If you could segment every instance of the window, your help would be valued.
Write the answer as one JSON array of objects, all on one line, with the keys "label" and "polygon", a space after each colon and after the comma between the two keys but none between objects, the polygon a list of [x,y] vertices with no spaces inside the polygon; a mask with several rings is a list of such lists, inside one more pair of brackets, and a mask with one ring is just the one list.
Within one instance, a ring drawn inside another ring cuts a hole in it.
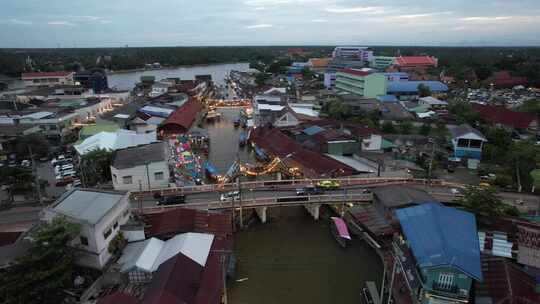
[{"label": "window", "polygon": [[106,230],[103,234],[103,236],[105,240],[110,236],[112,232],[110,228]]},{"label": "window", "polygon": [[164,173],[162,172],[155,172],[154,175],[154,179],[157,180],[163,180],[164,178]]},{"label": "window", "polygon": [[115,222],[113,225],[113,229],[119,228],[118,227],[118,222]]},{"label": "window", "polygon": [[482,142],[481,140],[470,140],[470,148],[474,148],[478,149],[481,148]]},{"label": "window", "polygon": [[49,126],[50,130],[57,130],[57,126],[55,125],[51,125]]},{"label": "window", "polygon": [[123,179],[123,183],[126,184],[131,184],[133,183],[132,176],[124,176]]},{"label": "window", "polygon": [[82,245],[87,246],[88,246],[88,239],[86,237],[82,236],[80,236],[80,241]]},{"label": "window", "polygon": [[453,283],[454,275],[452,274],[448,274],[442,273],[439,275],[438,284],[439,288],[447,290],[449,290],[453,287]]},{"label": "window", "polygon": [[470,140],[461,138],[459,139],[458,140],[457,146],[460,147],[465,147],[465,148],[469,147],[469,141]]}]

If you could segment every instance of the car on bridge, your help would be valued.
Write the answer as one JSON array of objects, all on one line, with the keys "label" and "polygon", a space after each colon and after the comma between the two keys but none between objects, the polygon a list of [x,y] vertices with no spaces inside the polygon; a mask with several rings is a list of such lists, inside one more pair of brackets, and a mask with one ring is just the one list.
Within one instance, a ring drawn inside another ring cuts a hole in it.
[{"label": "car on bridge", "polygon": [[236,201],[240,199],[240,192],[238,191],[230,191],[232,192],[223,193],[220,198],[220,201],[223,202]]},{"label": "car on bridge", "polygon": [[315,195],[319,195],[324,194],[324,190],[318,187],[311,186],[307,186],[305,187],[296,189],[296,195],[298,196]]},{"label": "car on bridge", "polygon": [[341,185],[339,181],[331,180],[325,180],[317,182],[316,187],[318,188],[331,190],[335,189],[339,189],[341,186]]},{"label": "car on bridge", "polygon": [[185,195],[173,195],[171,196],[164,196],[160,197],[158,202],[157,204],[158,206],[163,205],[169,205],[184,204],[185,202]]}]

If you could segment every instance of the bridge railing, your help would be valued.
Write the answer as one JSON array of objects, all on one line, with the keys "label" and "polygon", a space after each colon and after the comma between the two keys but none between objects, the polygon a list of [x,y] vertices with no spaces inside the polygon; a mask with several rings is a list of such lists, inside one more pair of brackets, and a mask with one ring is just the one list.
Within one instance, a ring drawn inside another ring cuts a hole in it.
[{"label": "bridge railing", "polygon": [[213,201],[197,203],[191,203],[172,205],[147,207],[143,208],[143,213],[147,214],[152,213],[158,213],[177,208],[186,208],[210,210],[225,209],[253,208],[260,207],[283,206],[289,206],[311,204],[338,203],[354,202],[358,203],[363,202],[368,202],[372,200],[372,194],[368,193],[369,194],[340,194],[320,195],[298,196],[268,197],[248,199],[243,199],[242,201],[228,202]]},{"label": "bridge railing", "polygon": [[[301,186],[310,185],[314,185],[321,181],[325,181],[329,180],[338,182],[343,186],[366,186],[366,187],[378,185],[416,184],[436,186],[445,186],[463,188],[465,185],[445,182],[442,180],[434,179],[430,180],[426,179],[404,178],[363,178],[349,177],[347,178],[323,179],[306,179],[284,180],[258,181],[241,182],[242,189],[289,189]],[[131,191],[130,196],[140,196],[147,197],[156,194],[163,196],[178,194],[185,194],[207,192],[225,192],[235,190],[239,187],[237,183],[229,183],[225,184],[214,184],[195,186],[176,187],[155,189],[140,191]]]}]

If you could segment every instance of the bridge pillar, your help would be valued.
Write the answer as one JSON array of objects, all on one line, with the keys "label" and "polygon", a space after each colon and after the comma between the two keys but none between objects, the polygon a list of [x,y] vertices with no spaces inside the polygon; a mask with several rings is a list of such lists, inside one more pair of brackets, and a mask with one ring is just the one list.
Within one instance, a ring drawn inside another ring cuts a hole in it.
[{"label": "bridge pillar", "polygon": [[266,223],[267,219],[267,207],[256,207],[255,210],[260,219],[262,223]]},{"label": "bridge pillar", "polygon": [[309,205],[304,205],[305,209],[310,213],[315,220],[318,220],[319,218],[319,212],[321,204],[307,204]]},{"label": "bridge pillar", "polygon": [[278,171],[276,174],[276,180],[281,181],[282,180],[282,176],[281,172]]}]

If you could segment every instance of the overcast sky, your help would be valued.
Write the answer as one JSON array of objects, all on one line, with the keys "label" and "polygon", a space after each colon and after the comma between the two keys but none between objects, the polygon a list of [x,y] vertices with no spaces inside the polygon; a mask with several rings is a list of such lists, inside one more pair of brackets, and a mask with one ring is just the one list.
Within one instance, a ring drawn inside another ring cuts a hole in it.
[{"label": "overcast sky", "polygon": [[540,0],[330,0],[100,0],[0,0],[0,47],[99,47],[138,46],[241,45],[336,45],[340,44],[361,45],[540,45]]}]

